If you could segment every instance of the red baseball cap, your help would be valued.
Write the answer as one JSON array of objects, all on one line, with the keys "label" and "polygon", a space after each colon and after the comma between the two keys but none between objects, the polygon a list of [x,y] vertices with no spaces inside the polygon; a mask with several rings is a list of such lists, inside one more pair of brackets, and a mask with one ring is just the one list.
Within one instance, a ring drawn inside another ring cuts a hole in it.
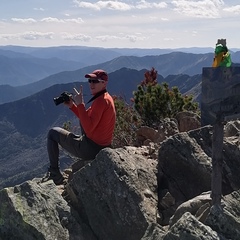
[{"label": "red baseball cap", "polygon": [[107,74],[104,70],[100,69],[96,69],[98,70],[94,70],[92,73],[88,74],[85,75],[85,78],[96,78],[100,80],[108,81],[108,76]]}]

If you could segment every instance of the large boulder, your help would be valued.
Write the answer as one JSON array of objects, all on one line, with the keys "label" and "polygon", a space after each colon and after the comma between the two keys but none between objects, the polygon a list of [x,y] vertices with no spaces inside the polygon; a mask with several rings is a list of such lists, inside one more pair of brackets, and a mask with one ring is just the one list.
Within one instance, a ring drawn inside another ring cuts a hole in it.
[{"label": "large boulder", "polygon": [[75,173],[72,180],[67,187],[67,191],[71,202],[78,210],[86,223],[88,223],[91,228],[99,239],[109,239],[120,240],[124,239],[133,240],[141,239],[151,224],[157,222],[157,180],[156,176],[157,160],[148,159],[137,152],[137,148],[131,147],[126,147],[113,150],[109,148],[102,150],[97,156],[95,160]]},{"label": "large boulder", "polygon": [[163,240],[174,239],[188,240],[193,239],[210,239],[217,240],[215,239],[223,240],[227,239],[236,240],[240,240],[240,207],[239,203],[240,199],[240,190],[232,192],[231,194],[223,196],[220,206],[216,205],[211,206],[211,200],[209,192],[204,193],[196,197],[185,202],[178,207],[174,215],[171,219],[169,227],[165,236],[161,236]]},{"label": "large boulder", "polygon": [[[158,161],[158,207],[162,214],[161,217],[161,224],[168,224],[170,218],[180,204],[187,201],[192,198],[199,195],[204,192],[211,190],[212,158],[212,126],[206,126],[201,128],[187,132],[176,134],[170,137],[161,143],[159,150]],[[222,179],[222,194],[225,195],[240,188],[240,180],[239,176],[240,168],[240,158],[239,160],[240,151],[238,137],[225,137],[223,147],[223,166],[222,170],[223,174]],[[165,200],[167,195],[168,201]]]},{"label": "large boulder", "polygon": [[196,219],[191,213],[187,212],[181,216],[181,217],[178,222],[171,226],[169,230],[166,235],[161,239],[164,240],[202,240],[200,239],[207,240],[227,240],[220,235],[215,231],[209,227],[210,226],[205,225]]},{"label": "large boulder", "polygon": [[53,182],[53,181],[42,183],[37,179],[25,182],[23,184],[12,187],[6,188],[0,191],[0,239],[7,240],[12,240],[16,239],[21,240],[28,240],[37,239],[42,240],[65,239],[80,240],[78,239],[95,240],[96,239],[91,230],[87,225],[82,222],[75,210],[71,208],[63,198]]},{"label": "large boulder", "polygon": [[153,142],[154,143],[159,143],[163,141],[168,138],[168,137],[180,132],[187,132],[201,127],[201,123],[199,115],[193,112],[185,111],[178,113],[175,118],[166,118],[159,121],[158,129],[154,129],[150,127],[146,126],[141,126],[136,132],[137,141],[137,145],[145,145],[149,143],[149,141]]},{"label": "large boulder", "polygon": [[205,221],[205,224],[209,226],[227,239],[235,240],[239,240],[240,238],[240,203],[239,205],[240,199],[240,190],[231,193],[223,197],[220,207],[216,206],[211,207],[210,212]]},{"label": "large boulder", "polygon": [[210,211],[211,203],[211,199],[210,192],[206,192],[201,194],[200,195],[181,204],[176,210],[174,214],[171,218],[169,222],[169,226],[171,227],[172,226],[181,218],[184,213],[188,212],[192,214],[197,220],[203,223],[204,223],[206,218]]},{"label": "large boulder", "polygon": [[185,132],[196,129],[201,127],[201,119],[199,115],[193,112],[185,111],[177,113],[176,117],[177,123],[178,121],[178,126],[179,132]]},{"label": "large boulder", "polygon": [[224,133],[225,137],[239,136],[240,130],[240,120],[235,120],[237,121],[231,121],[227,122],[225,126],[224,127]]},{"label": "large boulder", "polygon": [[[210,154],[211,138],[211,133],[210,128],[205,127],[197,130],[193,133],[189,132],[180,133],[173,136],[162,142],[159,150],[158,161],[158,178],[159,194],[166,189],[168,189],[170,193],[175,199],[177,205],[192,198],[200,194],[205,191],[209,191],[211,184],[211,158]],[[206,153],[203,149],[207,149]]]}]

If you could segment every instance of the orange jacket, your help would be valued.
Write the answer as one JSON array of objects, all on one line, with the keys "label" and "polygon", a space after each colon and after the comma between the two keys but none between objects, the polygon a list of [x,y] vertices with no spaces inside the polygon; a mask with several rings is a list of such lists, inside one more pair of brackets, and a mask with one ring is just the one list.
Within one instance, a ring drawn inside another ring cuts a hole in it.
[{"label": "orange jacket", "polygon": [[96,143],[102,146],[109,146],[112,142],[116,118],[116,113],[113,99],[108,92],[107,92],[102,95],[96,98],[93,102],[91,106],[86,110],[85,108],[85,104],[73,105],[71,109],[80,120],[81,126],[82,126],[87,137]]}]

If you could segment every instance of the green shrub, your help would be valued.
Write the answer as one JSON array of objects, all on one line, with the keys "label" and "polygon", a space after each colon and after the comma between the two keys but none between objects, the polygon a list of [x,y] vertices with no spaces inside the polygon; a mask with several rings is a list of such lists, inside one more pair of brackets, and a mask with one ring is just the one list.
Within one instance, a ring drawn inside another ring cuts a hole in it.
[{"label": "green shrub", "polygon": [[134,106],[136,110],[141,117],[143,124],[150,127],[157,127],[162,119],[169,117],[170,118],[175,117],[178,112],[185,111],[198,111],[198,104],[195,102],[193,102],[193,96],[184,96],[180,93],[179,88],[175,86],[170,89],[167,83],[158,84],[157,79],[157,72],[153,67],[150,71],[145,72],[145,78],[138,87],[134,94]]},{"label": "green shrub", "polygon": [[114,100],[116,111],[116,123],[114,133],[113,144],[112,144],[114,148],[119,147],[121,147],[129,145],[134,145],[136,140],[136,129],[138,129],[141,125],[142,124],[141,119],[139,115],[133,107],[132,105],[127,103],[122,97],[118,97],[114,96]]}]

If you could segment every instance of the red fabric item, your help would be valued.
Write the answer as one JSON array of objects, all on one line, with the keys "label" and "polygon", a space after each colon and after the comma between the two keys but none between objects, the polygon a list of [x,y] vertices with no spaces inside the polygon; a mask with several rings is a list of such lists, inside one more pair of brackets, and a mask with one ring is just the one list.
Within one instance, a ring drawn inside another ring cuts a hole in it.
[{"label": "red fabric item", "polygon": [[103,70],[102,69],[98,69],[92,72],[93,73],[87,74],[85,76],[85,78],[95,78],[100,79],[106,81],[108,81],[108,77],[107,73]]},{"label": "red fabric item", "polygon": [[85,104],[79,104],[78,106],[74,105],[71,109],[79,119],[82,126],[85,132],[86,136],[96,143],[102,146],[109,146],[112,142],[116,118],[116,113],[113,98],[107,92],[95,99],[90,107],[86,111]]}]

